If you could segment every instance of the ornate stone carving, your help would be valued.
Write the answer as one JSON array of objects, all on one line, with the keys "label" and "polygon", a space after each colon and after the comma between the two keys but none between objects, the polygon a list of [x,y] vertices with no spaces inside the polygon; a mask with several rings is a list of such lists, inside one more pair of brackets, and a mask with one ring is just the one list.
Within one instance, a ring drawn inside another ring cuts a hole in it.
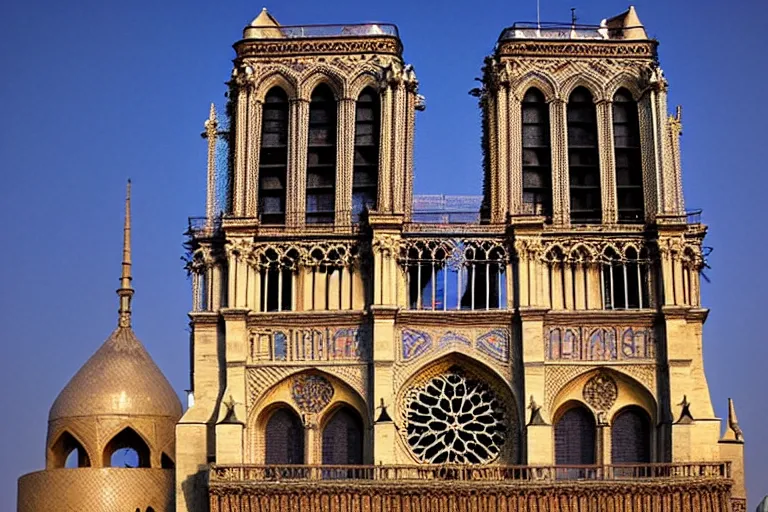
[{"label": "ornate stone carving", "polygon": [[293,379],[291,390],[293,398],[300,410],[307,413],[319,413],[329,404],[334,394],[334,389],[330,382],[324,377],[320,375],[299,375]]},{"label": "ornate stone carving", "polygon": [[402,45],[396,37],[383,37],[367,37],[359,39],[335,39],[331,38],[313,39],[255,40],[251,39],[238,42],[235,47],[239,58],[267,56],[338,54],[366,54],[370,53],[395,55],[399,57],[402,53]]},{"label": "ornate stone carving", "polygon": [[506,41],[500,43],[497,51],[499,55],[506,57],[598,57],[613,58],[617,57],[628,58],[655,59],[657,43],[653,41],[630,43],[600,42],[545,41]]},{"label": "ornate stone carving", "polygon": [[583,396],[585,401],[596,410],[601,411],[609,411],[618,397],[618,387],[616,381],[609,375],[603,372],[599,372],[587,381],[583,389]]}]

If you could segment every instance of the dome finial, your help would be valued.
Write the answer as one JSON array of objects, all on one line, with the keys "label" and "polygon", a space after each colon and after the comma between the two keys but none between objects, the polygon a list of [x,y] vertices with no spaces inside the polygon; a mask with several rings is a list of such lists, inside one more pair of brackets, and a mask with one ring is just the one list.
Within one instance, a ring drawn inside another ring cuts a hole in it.
[{"label": "dome finial", "polygon": [[120,299],[119,319],[118,323],[119,327],[131,327],[131,301],[134,291],[131,284],[132,279],[131,272],[131,212],[130,208],[131,194],[131,180],[128,179],[126,188],[125,211],[124,228],[123,247],[122,270],[120,282],[120,288],[116,291]]}]

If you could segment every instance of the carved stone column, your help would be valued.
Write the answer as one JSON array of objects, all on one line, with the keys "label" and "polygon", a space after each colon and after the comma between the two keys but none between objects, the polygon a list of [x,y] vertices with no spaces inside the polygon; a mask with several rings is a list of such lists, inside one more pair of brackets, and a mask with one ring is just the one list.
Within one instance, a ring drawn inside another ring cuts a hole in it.
[{"label": "carved stone column", "polygon": [[508,100],[509,90],[508,83],[501,83],[496,93],[496,110],[495,114],[496,120],[496,166],[493,178],[495,192],[491,202],[491,223],[501,223],[505,221],[509,203],[508,188],[510,167],[509,162],[508,151],[510,142],[508,136],[509,117]]},{"label": "carved stone column", "polygon": [[263,108],[263,101],[257,98],[255,91],[251,89],[248,95],[248,133],[246,141],[247,147],[246,171],[245,184],[245,216],[254,218],[258,216],[258,199],[257,194],[259,175],[259,161],[261,142],[262,114]]},{"label": "carved stone column", "polygon": [[411,83],[407,84],[406,121],[405,151],[403,196],[405,220],[410,222],[413,200],[413,156],[415,125],[415,117],[417,106],[418,83]]},{"label": "carved stone column", "polygon": [[289,160],[287,181],[286,208],[286,227],[299,228],[305,224],[306,204],[306,177],[309,112],[309,102],[305,99],[297,98],[290,100],[289,147]]},{"label": "carved stone column", "polygon": [[569,179],[566,113],[566,102],[560,99],[554,99],[550,104],[550,137],[552,148],[552,175],[553,209],[553,224],[570,225]]},{"label": "carved stone column", "polygon": [[640,140],[642,160],[643,188],[645,213],[646,221],[651,221],[659,210],[660,199],[659,180],[660,173],[657,169],[657,154],[655,134],[656,117],[651,92],[647,90],[638,102],[638,116],[640,128]]},{"label": "carved stone column", "polygon": [[507,162],[508,212],[514,215],[522,213],[522,123],[521,98],[517,97],[511,89],[507,92],[508,102],[508,117],[507,121],[508,131],[507,137],[508,139]]},{"label": "carved stone column", "polygon": [[391,212],[392,200],[392,192],[390,188],[391,173],[392,173],[391,165],[393,148],[392,127],[393,92],[389,86],[385,84],[381,96],[381,118],[380,141],[379,172],[379,189],[377,205],[377,211],[382,213]]},{"label": "carved stone column", "polygon": [[392,213],[404,213],[403,195],[405,172],[405,144],[407,132],[406,105],[406,97],[407,91],[404,83],[399,82],[392,86],[393,92],[393,136],[392,171],[390,184],[392,199]]},{"label": "carved stone column", "polygon": [[236,216],[244,216],[245,169],[247,134],[248,129],[247,124],[247,112],[248,108],[247,87],[243,83],[237,90],[234,126],[235,131],[234,138],[235,143],[234,152],[234,182],[232,185],[232,213]]},{"label": "carved stone column", "polygon": [[347,226],[351,224],[352,189],[353,183],[356,101],[352,98],[343,98],[339,101],[338,108],[337,153],[337,163],[335,209],[335,225],[340,226]]},{"label": "carved stone column", "polygon": [[617,222],[615,158],[612,119],[612,102],[607,100],[600,100],[596,105],[599,156],[602,212],[603,223],[613,224]]}]

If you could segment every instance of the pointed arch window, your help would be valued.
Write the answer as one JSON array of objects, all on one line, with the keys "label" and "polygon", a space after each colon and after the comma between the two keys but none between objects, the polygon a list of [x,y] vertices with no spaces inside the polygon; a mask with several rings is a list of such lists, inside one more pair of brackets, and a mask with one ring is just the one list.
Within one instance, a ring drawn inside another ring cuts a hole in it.
[{"label": "pointed arch window", "polygon": [[312,93],[309,109],[309,124],[307,164],[306,203],[306,223],[334,223],[335,212],[336,162],[337,106],[333,91],[325,84],[319,84]]},{"label": "pointed arch window", "polygon": [[596,111],[591,93],[585,87],[578,87],[571,94],[567,107],[568,157],[570,193],[570,218],[572,223],[600,223],[602,219],[600,176]]},{"label": "pointed arch window", "polygon": [[292,411],[284,407],[274,412],[268,420],[265,431],[265,463],[269,465],[298,464],[304,464],[304,429],[300,418]]},{"label": "pointed arch window", "polygon": [[617,199],[618,221],[624,223],[644,223],[644,204],[642,174],[642,165],[639,130],[638,108],[630,93],[623,88],[618,90],[614,96],[612,106],[616,175]]},{"label": "pointed arch window", "polygon": [[557,465],[594,465],[596,458],[596,424],[593,414],[583,406],[579,405],[568,409],[555,424],[555,460]]},{"label": "pointed arch window", "polygon": [[378,184],[380,116],[380,100],[379,95],[372,87],[366,87],[359,96],[356,103],[355,130],[354,163],[352,190],[352,222],[358,222],[361,213],[366,209],[372,209],[376,207]]},{"label": "pointed arch window", "polygon": [[112,438],[106,446],[104,452],[103,463],[104,467],[123,467],[146,468],[150,468],[150,451],[149,447],[142,437],[135,431],[128,426]]},{"label": "pointed arch window", "polygon": [[54,468],[74,468],[91,467],[90,459],[82,444],[72,435],[65,430],[59,437],[51,448],[51,463]]},{"label": "pointed arch window", "polygon": [[261,142],[259,158],[258,205],[260,219],[263,224],[284,224],[286,208],[286,185],[288,162],[288,145],[289,111],[288,97],[284,90],[279,87],[274,87],[266,94],[262,112]]},{"label": "pointed arch window", "polygon": [[525,93],[522,103],[522,159],[523,203],[524,212],[537,215],[551,216],[552,197],[551,178],[551,154],[549,108],[544,96],[537,88],[531,88]]},{"label": "pointed arch window", "polygon": [[649,463],[651,459],[651,422],[649,416],[642,408],[635,406],[630,406],[618,412],[611,427],[611,459],[613,464],[626,464]]},{"label": "pointed arch window", "polygon": [[324,465],[361,465],[363,461],[363,423],[358,413],[350,408],[345,406],[336,411],[324,428],[322,439],[322,461]]}]

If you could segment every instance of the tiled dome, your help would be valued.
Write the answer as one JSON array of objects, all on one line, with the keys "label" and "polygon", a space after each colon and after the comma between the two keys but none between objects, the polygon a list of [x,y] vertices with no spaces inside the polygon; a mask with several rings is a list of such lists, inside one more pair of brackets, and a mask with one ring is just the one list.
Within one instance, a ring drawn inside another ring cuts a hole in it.
[{"label": "tiled dome", "polygon": [[169,417],[176,421],[183,413],[180,400],[166,378],[154,362],[129,326],[122,326],[117,328],[100,348],[78,371],[57,397],[49,413],[49,421],[65,418],[89,416],[116,415]]}]

